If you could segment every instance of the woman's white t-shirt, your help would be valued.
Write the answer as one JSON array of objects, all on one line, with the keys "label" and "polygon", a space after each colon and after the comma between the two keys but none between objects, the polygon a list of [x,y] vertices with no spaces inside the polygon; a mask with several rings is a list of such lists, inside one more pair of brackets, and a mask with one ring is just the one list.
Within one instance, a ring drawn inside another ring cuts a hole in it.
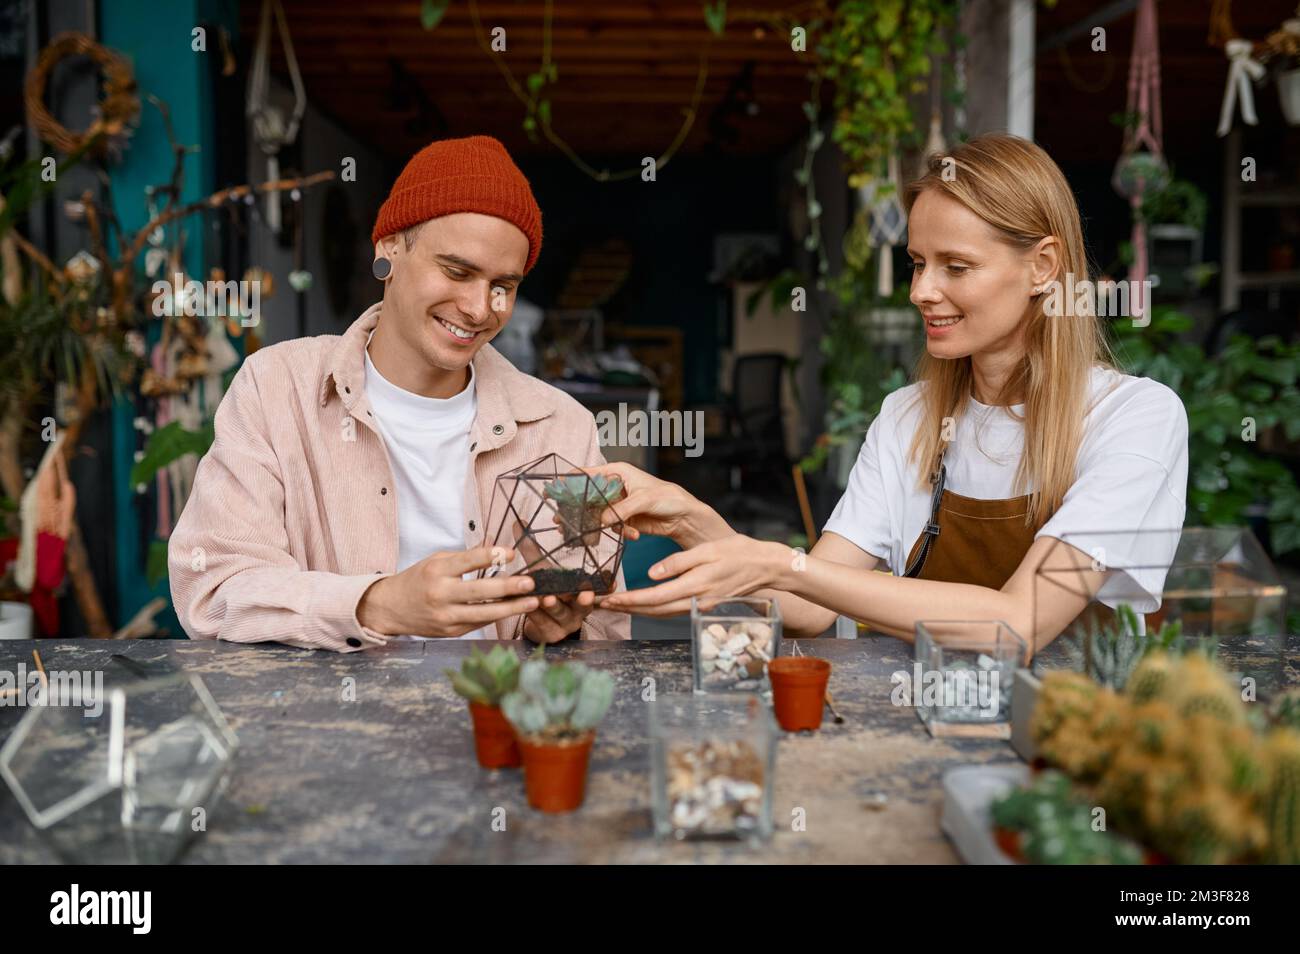
[{"label": "woman's white t-shirt", "polygon": [[[1172,564],[1184,519],[1188,468],[1188,428],[1185,409],[1176,394],[1161,383],[1097,367],[1091,377],[1091,403],[1078,456],[1076,478],[1057,511],[1034,536],[1062,539],[1113,570],[1097,597],[1111,607],[1126,601],[1140,614],[1157,610],[1167,568]],[[930,514],[930,484],[921,483],[908,451],[921,416],[920,383],[890,393],[869,429],[845,491],[825,527],[883,561],[897,576],[905,572],[905,561]],[[946,452],[947,490],[975,499],[1006,499],[1031,490],[1016,491],[1015,476],[1023,449],[1023,423],[1002,407],[984,405],[972,399],[955,426],[955,435]],[[1023,416],[1023,404],[1008,410]]]}]

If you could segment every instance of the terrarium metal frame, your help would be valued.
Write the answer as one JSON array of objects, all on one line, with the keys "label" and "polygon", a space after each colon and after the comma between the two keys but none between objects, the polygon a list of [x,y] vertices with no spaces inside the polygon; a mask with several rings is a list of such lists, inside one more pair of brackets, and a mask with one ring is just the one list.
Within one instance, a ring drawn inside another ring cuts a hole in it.
[{"label": "terrarium metal frame", "polygon": [[[533,576],[535,582],[534,595],[564,595],[590,590],[599,596],[614,590],[624,549],[623,523],[613,505],[621,498],[622,484],[616,479],[591,474],[554,452],[496,476],[488,516],[488,545],[515,549],[514,561],[495,564],[478,572],[480,580],[504,574]],[[557,501],[557,495],[579,496],[581,501],[594,500],[597,505]],[[602,517],[608,509],[615,518],[605,526]],[[597,553],[608,545],[610,552],[605,557]]]}]

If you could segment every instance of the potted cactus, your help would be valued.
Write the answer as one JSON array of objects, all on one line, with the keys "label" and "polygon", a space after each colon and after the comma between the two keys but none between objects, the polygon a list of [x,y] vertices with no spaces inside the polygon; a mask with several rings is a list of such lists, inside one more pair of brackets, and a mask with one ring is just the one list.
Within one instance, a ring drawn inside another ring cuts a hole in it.
[{"label": "potted cactus", "polygon": [[612,702],[614,679],[607,673],[592,669],[579,662],[547,663],[542,646],[521,668],[517,687],[503,698],[500,708],[516,731],[524,765],[526,790],[530,806],[548,812],[569,812],[583,804],[590,751],[597,726]]},{"label": "potted cactus", "polygon": [[476,755],[480,765],[489,769],[519,767],[521,758],[512,728],[503,715],[500,708],[502,698],[518,684],[521,666],[516,653],[498,644],[485,654],[475,647],[463,661],[460,670],[445,669],[456,693],[467,699],[474,729]]},{"label": "potted cactus", "polygon": [[594,546],[599,538],[603,513],[619,496],[622,490],[622,481],[616,476],[578,474],[558,477],[544,485],[544,495],[555,503],[560,524],[563,529],[566,543],[580,539],[585,546]]}]

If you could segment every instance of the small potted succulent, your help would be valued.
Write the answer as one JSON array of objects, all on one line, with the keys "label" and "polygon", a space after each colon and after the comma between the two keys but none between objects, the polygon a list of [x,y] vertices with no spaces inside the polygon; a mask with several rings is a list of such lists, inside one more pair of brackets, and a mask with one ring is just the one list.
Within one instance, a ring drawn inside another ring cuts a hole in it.
[{"label": "small potted succulent", "polygon": [[498,644],[485,654],[475,647],[463,661],[460,670],[445,669],[456,692],[468,700],[473,725],[477,759],[482,767],[491,769],[517,767],[522,763],[512,728],[500,709],[502,698],[518,684],[521,666],[515,651]]},{"label": "small potted succulent", "polygon": [[594,546],[600,537],[603,513],[622,493],[622,481],[616,476],[578,474],[561,476],[544,485],[544,495],[555,503],[560,524],[563,529],[566,542],[575,542],[580,539],[583,545]]},{"label": "small potted succulent", "polygon": [[579,662],[548,663],[540,646],[537,653],[521,666],[517,687],[502,699],[501,709],[516,732],[524,764],[526,792],[530,806],[545,812],[567,812],[578,808],[583,803],[589,758],[597,727],[612,702],[614,679],[607,673],[592,669]]}]

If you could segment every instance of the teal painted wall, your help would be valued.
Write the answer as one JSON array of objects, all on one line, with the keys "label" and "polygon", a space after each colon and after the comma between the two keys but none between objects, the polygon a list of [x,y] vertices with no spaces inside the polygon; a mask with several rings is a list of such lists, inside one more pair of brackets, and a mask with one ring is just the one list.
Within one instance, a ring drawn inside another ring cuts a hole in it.
[{"label": "teal painted wall", "polygon": [[[192,29],[203,23],[220,23],[236,35],[239,7],[237,0],[101,0],[99,7],[100,41],[131,58],[142,101],[141,121],[123,161],[110,170],[115,210],[124,230],[132,233],[147,222],[145,186],[168,183],[174,160],[160,112],[146,98],[151,92],[168,105],[177,142],[199,146],[198,152],[186,155],[182,202],[195,201],[215,191],[214,157],[221,144],[212,117],[212,94],[207,57],[220,55],[217,39],[209,29],[206,39],[207,52],[192,51]],[[113,481],[115,509],[116,586],[121,617],[113,622],[119,627],[155,595],[170,599],[166,580],[151,589],[145,577],[146,548],[142,545],[139,500],[128,480],[136,444],[131,403],[119,399],[113,409],[113,460],[104,477]],[[186,221],[185,267],[192,276],[206,276],[204,245],[206,219],[198,215]],[[159,624],[177,636],[183,633],[171,609],[157,617]],[[137,288],[144,287],[143,255],[137,265]],[[149,340],[151,347],[159,333],[155,326]]]}]

